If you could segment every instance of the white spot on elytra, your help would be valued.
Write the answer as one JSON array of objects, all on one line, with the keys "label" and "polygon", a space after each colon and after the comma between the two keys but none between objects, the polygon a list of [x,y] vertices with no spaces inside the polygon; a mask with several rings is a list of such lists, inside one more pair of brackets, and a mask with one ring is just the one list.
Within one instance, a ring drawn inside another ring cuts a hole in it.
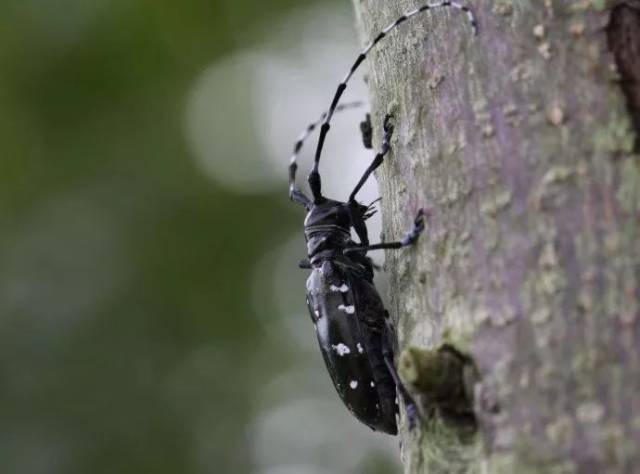
[{"label": "white spot on elytra", "polygon": [[372,381],[371,380],[370,385],[371,387],[375,387],[375,383]]},{"label": "white spot on elytra", "polygon": [[344,283],[339,287],[334,285],[330,285],[330,290],[336,292],[340,292],[345,293],[349,291],[349,287],[345,284]]},{"label": "white spot on elytra", "polygon": [[350,383],[350,388],[352,389],[356,389],[358,385],[358,382],[356,380],[352,380]]},{"label": "white spot on elytra", "polygon": [[347,313],[348,314],[354,314],[355,312],[355,307],[352,305],[346,306],[341,304],[341,305],[338,306],[338,309]]},{"label": "white spot on elytra", "polygon": [[336,345],[332,345],[332,348],[336,351],[339,356],[343,356],[350,353],[352,351],[350,351],[349,347],[342,343],[340,343]]},{"label": "white spot on elytra", "polygon": [[360,354],[362,354],[364,351],[362,345],[359,343],[357,343],[357,349]]}]

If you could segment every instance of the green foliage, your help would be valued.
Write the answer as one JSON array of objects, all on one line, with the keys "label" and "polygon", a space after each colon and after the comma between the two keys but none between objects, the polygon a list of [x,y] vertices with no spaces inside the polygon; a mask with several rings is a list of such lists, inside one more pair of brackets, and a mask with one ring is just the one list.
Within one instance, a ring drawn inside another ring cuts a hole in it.
[{"label": "green foliage", "polygon": [[[214,2],[195,0],[185,2],[136,0],[43,2],[8,0],[0,9],[0,144],[0,420],[0,453],[4,473],[201,473],[199,451],[214,457],[219,473],[241,474],[250,470],[245,424],[251,415],[251,397],[267,375],[246,375],[258,355],[261,337],[250,300],[252,274],[258,258],[289,234],[299,216],[280,194],[245,198],[218,189],[196,170],[183,136],[184,102],[196,74],[231,49],[258,41],[276,15],[298,3],[291,0]],[[271,362],[278,364],[284,355],[271,353]]]}]

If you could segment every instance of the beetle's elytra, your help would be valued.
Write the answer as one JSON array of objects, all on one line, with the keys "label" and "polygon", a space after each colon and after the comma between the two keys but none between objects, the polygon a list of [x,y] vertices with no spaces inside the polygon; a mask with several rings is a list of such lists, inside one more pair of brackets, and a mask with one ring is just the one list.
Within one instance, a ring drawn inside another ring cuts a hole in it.
[{"label": "beetle's elytra", "polygon": [[[451,7],[466,13],[475,34],[476,30],[475,18],[469,8],[454,2],[444,1],[436,4],[425,5],[403,15],[379,33],[357,58],[342,82],[338,86],[328,111],[321,116],[321,129],[313,166],[308,178],[312,199],[296,187],[297,156],[306,138],[320,122],[310,125],[296,142],[289,167],[289,195],[291,200],[304,206],[307,212],[303,227],[307,244],[307,258],[302,261],[300,267],[312,269],[306,285],[308,307],[325,363],[339,396],[354,416],[374,430],[396,435],[397,393],[404,401],[411,426],[417,415],[415,405],[400,382],[393,360],[393,331],[388,314],[373,283],[374,267],[366,254],[369,250],[384,249],[395,249],[414,244],[424,228],[424,212],[417,210],[412,228],[402,240],[370,245],[365,221],[374,213],[373,204],[364,205],[356,201],[356,195],[369,177],[382,163],[390,148],[390,142],[394,129],[392,116],[388,115],[384,118],[382,146],[345,202],[332,200],[322,195],[319,168],[320,157],[333,114],[342,109],[359,105],[355,103],[339,106],[338,102],[353,74],[366,57],[367,53],[392,30],[410,18],[422,12],[439,7]],[[365,146],[371,147],[371,124],[368,117],[361,125]],[[358,244],[351,239],[352,228],[358,237]]]}]

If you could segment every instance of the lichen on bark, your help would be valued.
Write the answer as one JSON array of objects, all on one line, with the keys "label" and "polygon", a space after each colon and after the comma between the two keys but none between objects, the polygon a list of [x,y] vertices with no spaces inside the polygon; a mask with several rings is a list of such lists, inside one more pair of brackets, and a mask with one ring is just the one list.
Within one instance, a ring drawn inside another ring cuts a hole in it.
[{"label": "lichen on bark", "polygon": [[[417,248],[386,254],[391,280],[391,313],[397,322],[400,349],[414,346],[432,350],[446,342],[472,358],[480,377],[475,389],[476,436],[452,431],[435,416],[417,432],[401,431],[406,473],[500,472],[627,472],[640,463],[640,316],[640,158],[636,152],[638,120],[634,93],[640,64],[637,11],[623,2],[546,0],[542,1],[478,0],[470,3],[479,21],[479,35],[473,38],[463,15],[451,9],[434,10],[405,23],[369,54],[367,73],[375,128],[389,111],[395,115],[397,124],[391,152],[377,176],[383,201],[384,236],[392,240],[404,233],[419,206],[430,210],[427,228]],[[415,1],[354,0],[357,24],[363,44],[403,13],[420,5]]]}]

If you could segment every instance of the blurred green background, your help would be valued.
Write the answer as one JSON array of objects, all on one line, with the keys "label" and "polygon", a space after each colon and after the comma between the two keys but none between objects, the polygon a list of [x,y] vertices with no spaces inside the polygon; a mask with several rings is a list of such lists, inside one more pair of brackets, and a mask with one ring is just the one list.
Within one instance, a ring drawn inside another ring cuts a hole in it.
[{"label": "blurred green background", "polygon": [[[146,0],[3,0],[0,10],[0,468],[2,474],[111,473],[382,473],[398,471],[395,440],[372,432],[349,416],[335,394],[322,363],[304,305],[304,273],[294,266],[305,250],[299,234],[303,211],[287,202],[285,182],[289,148],[298,130],[321,111],[356,46],[349,2],[274,0],[182,1]],[[321,57],[303,48],[310,30],[321,47]],[[310,74],[302,57],[317,59],[322,67]],[[275,89],[293,93],[271,96],[268,102],[253,99]],[[356,134],[353,122],[345,133]],[[279,54],[264,55],[265,47]]]}]

